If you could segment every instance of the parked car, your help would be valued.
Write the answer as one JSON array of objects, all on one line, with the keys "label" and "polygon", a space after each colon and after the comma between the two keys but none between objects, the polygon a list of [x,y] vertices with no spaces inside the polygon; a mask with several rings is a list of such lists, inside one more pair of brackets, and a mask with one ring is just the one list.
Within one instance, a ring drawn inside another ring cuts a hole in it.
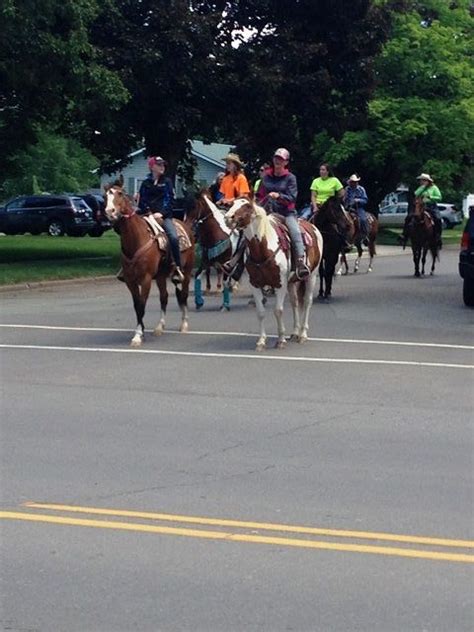
[{"label": "parked car", "polygon": [[[378,218],[379,222],[379,226],[386,227],[403,227],[408,211],[408,202],[397,202],[399,203],[390,204],[380,208]],[[440,203],[437,205],[443,223],[443,227],[449,229],[461,223],[462,223],[462,214],[453,204],[447,203]]]},{"label": "parked car", "polygon": [[19,196],[9,201],[4,207],[0,208],[0,232],[11,235],[20,234],[27,232],[36,235],[45,232],[52,236],[60,236],[66,234],[73,236],[81,236],[87,234],[95,225],[92,211],[84,200],[76,196],[54,195],[38,195],[34,196]]},{"label": "parked car", "polygon": [[88,234],[93,237],[99,237],[107,230],[111,229],[111,224],[105,213],[105,201],[102,195],[88,193],[86,194],[78,194],[78,196],[85,201],[87,205],[91,208],[95,225],[92,229],[88,231]]},{"label": "parked car", "polygon": [[460,275],[463,279],[463,299],[466,306],[474,307],[474,206],[470,206],[469,217],[464,228],[461,243],[459,262],[459,271]]}]

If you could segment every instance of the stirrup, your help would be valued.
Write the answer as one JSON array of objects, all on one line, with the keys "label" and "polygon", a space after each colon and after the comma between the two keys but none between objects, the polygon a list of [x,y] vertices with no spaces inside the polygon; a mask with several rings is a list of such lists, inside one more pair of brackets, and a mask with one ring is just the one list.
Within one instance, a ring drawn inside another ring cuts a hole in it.
[{"label": "stirrup", "polygon": [[181,284],[184,280],[184,275],[180,267],[176,267],[171,277],[172,282],[175,284]]},{"label": "stirrup", "polygon": [[309,277],[310,273],[310,272],[309,268],[303,260],[299,260],[296,264],[296,271],[295,269],[296,276],[298,280],[303,280]]}]

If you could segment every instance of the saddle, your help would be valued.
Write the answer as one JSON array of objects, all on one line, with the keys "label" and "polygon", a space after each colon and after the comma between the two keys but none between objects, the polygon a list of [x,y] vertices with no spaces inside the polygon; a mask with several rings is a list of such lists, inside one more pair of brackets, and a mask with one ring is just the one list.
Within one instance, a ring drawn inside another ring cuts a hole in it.
[{"label": "saddle", "polygon": [[[148,215],[143,217],[148,225],[153,236],[157,243],[160,250],[167,253],[168,247],[168,238],[162,224],[162,219],[158,218],[153,215]],[[189,236],[181,222],[174,219],[173,223],[176,229],[178,237],[180,251],[182,252],[192,247],[192,244]]]},{"label": "saddle", "polygon": [[[291,240],[287,226],[283,217],[274,213],[269,215],[269,217],[277,234],[280,246],[287,257],[291,254]],[[302,221],[298,220],[298,223],[305,248],[306,249],[313,246],[313,236],[307,229]]]}]

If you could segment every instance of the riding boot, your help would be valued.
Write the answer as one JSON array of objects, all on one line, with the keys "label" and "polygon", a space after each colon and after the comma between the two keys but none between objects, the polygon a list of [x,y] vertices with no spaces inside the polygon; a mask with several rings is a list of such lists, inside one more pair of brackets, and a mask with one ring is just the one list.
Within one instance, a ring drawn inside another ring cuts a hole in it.
[{"label": "riding boot", "polygon": [[125,282],[125,278],[124,276],[123,269],[122,266],[118,272],[117,272],[116,276],[117,280],[122,281],[120,282]]},{"label": "riding boot", "polygon": [[308,266],[307,266],[305,262],[304,257],[298,257],[296,260],[296,275],[298,279],[299,280],[303,280],[307,278],[310,274],[310,270]]}]

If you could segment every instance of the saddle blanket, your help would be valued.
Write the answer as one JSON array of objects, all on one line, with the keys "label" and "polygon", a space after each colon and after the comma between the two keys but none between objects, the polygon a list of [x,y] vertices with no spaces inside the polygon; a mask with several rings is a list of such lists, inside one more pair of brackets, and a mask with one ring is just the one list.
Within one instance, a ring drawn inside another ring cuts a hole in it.
[{"label": "saddle blanket", "polygon": [[[289,232],[284,220],[274,214],[269,217],[277,233],[281,248],[286,255],[291,252],[291,244]],[[313,236],[301,221],[298,221],[301,234],[305,248],[313,246]]]},{"label": "saddle blanket", "polygon": [[[165,231],[159,219],[155,218],[153,215],[143,216],[157,242],[159,249],[165,253],[168,249],[168,239]],[[189,236],[181,222],[174,219],[173,223],[176,229],[179,243],[180,251],[184,251],[192,247],[192,244]]]}]

